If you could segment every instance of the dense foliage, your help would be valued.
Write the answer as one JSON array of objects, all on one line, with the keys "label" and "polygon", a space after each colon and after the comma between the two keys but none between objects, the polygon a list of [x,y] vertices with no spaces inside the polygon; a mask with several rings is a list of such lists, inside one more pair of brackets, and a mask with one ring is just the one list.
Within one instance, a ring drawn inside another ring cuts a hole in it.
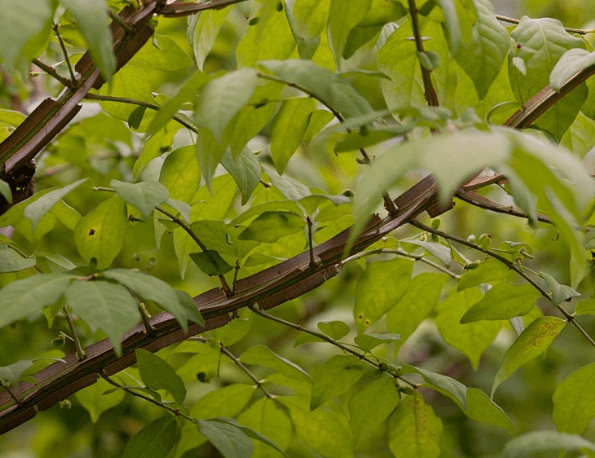
[{"label": "dense foliage", "polygon": [[227,457],[399,457],[552,456],[595,456],[595,415],[594,314],[595,184],[587,169],[595,138],[595,31],[566,28],[558,19],[500,18],[489,0],[222,0],[205,3],[172,3],[159,1],[3,0],[0,25],[0,331],[0,456]]}]

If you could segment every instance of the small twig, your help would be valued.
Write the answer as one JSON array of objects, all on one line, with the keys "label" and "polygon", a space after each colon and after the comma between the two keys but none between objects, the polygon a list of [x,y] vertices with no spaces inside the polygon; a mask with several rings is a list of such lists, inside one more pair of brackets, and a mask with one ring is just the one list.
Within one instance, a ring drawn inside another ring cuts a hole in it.
[{"label": "small twig", "polygon": [[[84,98],[90,100],[94,100],[111,102],[124,103],[131,104],[148,108],[155,111],[159,111],[161,107],[160,106],[143,101],[129,98],[120,97],[103,95],[87,93]],[[186,121],[178,115],[174,115],[173,118],[176,121],[193,132],[198,133],[198,128],[190,123]]]},{"label": "small twig", "polygon": [[[220,351],[227,356],[247,374],[260,390],[262,390],[266,397],[273,400],[274,396],[263,386],[263,383],[241,362],[239,358],[229,351],[225,346],[221,344],[220,347]],[[208,342],[207,338],[199,337],[192,337],[186,340],[204,343]]]},{"label": "small twig", "polygon": [[6,391],[9,395],[15,402],[19,407],[22,407],[23,403],[22,402],[10,389],[8,382],[3,382],[1,385]]},{"label": "small twig", "polygon": [[42,62],[38,59],[33,59],[32,62],[46,73],[58,81],[63,85],[74,91],[74,88],[71,81],[59,75],[56,70]]},{"label": "small twig", "polygon": [[171,413],[175,416],[180,416],[192,422],[192,423],[196,423],[196,419],[190,417],[180,412],[179,409],[175,409],[157,401],[149,397],[139,393],[131,389],[121,385],[113,380],[102,370],[99,373],[102,378],[112,385],[124,391],[129,393],[134,396],[141,398],[158,406],[163,408]]},{"label": "small twig", "polygon": [[438,264],[432,261],[427,259],[422,255],[415,255],[401,250],[384,248],[375,249],[361,252],[344,259],[338,264],[342,266],[348,263],[367,256],[378,254],[393,254],[422,262],[456,279],[460,279],[461,276]]},{"label": "small twig", "polygon": [[[420,65],[424,87],[424,91],[426,100],[429,106],[439,106],[438,98],[435,89],[432,84],[430,71],[425,68],[420,61]],[[408,0],[410,14],[412,21],[412,28],[415,40],[417,51],[421,53],[425,53],[424,47],[419,24],[415,0]]]},{"label": "small twig", "polygon": [[[567,32],[572,33],[574,33],[583,35],[591,33],[595,33],[595,29],[586,29],[570,28],[566,27],[564,28]],[[512,18],[501,15],[496,15],[496,18],[501,21],[515,24],[519,24],[520,23],[519,19]]]},{"label": "small twig", "polygon": [[86,355],[83,349],[77,332],[74,323],[74,321],[66,306],[64,306],[61,310],[67,320],[70,330],[72,334],[72,339],[74,343],[77,356],[78,360],[81,361],[85,360],[87,356]]},{"label": "small twig", "polygon": [[149,320],[150,316],[144,304],[145,303],[139,302],[139,306],[138,306],[145,329],[147,333],[150,337],[156,336],[156,332],[153,326],[151,325]]},{"label": "small twig", "polygon": [[135,34],[135,30],[127,23],[115,13],[110,9],[108,7],[108,13],[111,19],[116,23],[123,29],[125,30],[126,34]]},{"label": "small twig", "polygon": [[306,219],[307,223],[308,233],[308,240],[309,252],[310,260],[309,264],[312,269],[316,269],[317,265],[314,257],[313,246],[313,242],[312,225],[313,223],[311,217],[308,215]]},{"label": "small twig", "polygon": [[260,181],[261,184],[267,189],[272,187],[272,184],[265,181],[261,178]]},{"label": "small twig", "polygon": [[514,271],[526,280],[535,288],[557,309],[563,314],[565,318],[575,326],[587,339],[591,345],[595,347],[595,341],[576,320],[574,316],[569,313],[559,305],[555,307],[549,293],[543,288],[517,265],[504,257],[496,253],[492,250],[484,249],[479,245],[464,239],[430,227],[413,219],[410,224],[423,230],[454,241],[469,247],[475,250],[480,251],[496,259],[504,264]]},{"label": "small twig", "polygon": [[[191,229],[188,225],[186,225],[183,221],[159,206],[155,209],[164,214],[177,224],[189,234],[192,239],[196,242],[203,252],[208,252],[208,249],[198,237]],[[233,290],[229,286],[224,276],[222,275],[218,275],[222,286],[222,288],[227,297],[231,297],[233,294]]]},{"label": "small twig", "polygon": [[374,361],[363,354],[350,348],[350,347],[331,338],[325,334],[310,330],[305,328],[300,325],[296,324],[268,314],[254,305],[253,304],[248,306],[253,312],[265,318],[279,323],[296,330],[310,334],[327,342],[339,348],[344,351],[353,355],[378,369],[385,371],[395,378],[400,380],[410,385],[412,388],[417,389],[418,386],[406,379],[396,372],[384,369],[385,365]]},{"label": "small twig", "polygon": [[73,87],[76,87],[77,83],[76,77],[72,68],[66,48],[61,36],[59,32],[59,25],[54,23],[53,29],[56,34],[66,62],[70,75]]},{"label": "small twig", "polygon": [[177,6],[175,3],[170,5],[165,5],[161,3],[157,3],[158,7],[157,13],[166,17],[181,17],[191,15],[209,9],[221,9],[227,6],[242,2],[247,0],[220,0],[218,1],[204,2],[196,4],[184,4],[184,6]]}]

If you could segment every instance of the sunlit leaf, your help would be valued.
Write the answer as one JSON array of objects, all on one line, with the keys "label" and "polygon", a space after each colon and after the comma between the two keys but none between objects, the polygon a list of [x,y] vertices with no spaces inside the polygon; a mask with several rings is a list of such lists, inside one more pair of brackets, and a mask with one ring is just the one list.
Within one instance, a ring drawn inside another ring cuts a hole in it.
[{"label": "sunlit leaf", "polygon": [[148,219],[155,207],[165,202],[169,196],[167,189],[161,183],[150,181],[145,181],[133,184],[116,180],[112,180],[110,184],[116,191],[123,200],[140,210],[144,218]]},{"label": "sunlit leaf", "polygon": [[366,368],[364,364],[354,356],[350,355],[336,355],[330,359],[327,363],[316,367],[313,372],[313,380],[310,410],[314,410],[328,400],[344,392],[362,377]]}]

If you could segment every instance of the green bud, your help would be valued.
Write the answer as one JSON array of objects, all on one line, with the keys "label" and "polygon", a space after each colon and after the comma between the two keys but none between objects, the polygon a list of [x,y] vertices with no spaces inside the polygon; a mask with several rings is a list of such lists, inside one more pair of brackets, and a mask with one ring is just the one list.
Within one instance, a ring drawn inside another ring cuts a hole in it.
[{"label": "green bud", "polygon": [[439,243],[440,239],[438,235],[433,233],[432,232],[431,237],[432,241],[436,243]]},{"label": "green bud", "polygon": [[441,219],[440,218],[436,218],[431,221],[431,226],[433,229],[437,229],[439,228],[441,223]]},{"label": "green bud", "polygon": [[485,250],[489,250],[491,246],[491,238],[490,234],[482,234],[479,239],[479,243],[482,249]]},{"label": "green bud", "polygon": [[475,261],[473,262],[471,262],[465,265],[464,268],[466,270],[472,270],[478,268],[479,264],[479,262]]},{"label": "green bud", "polygon": [[476,241],[476,236],[473,234],[472,234],[467,237],[467,241],[471,243],[475,243]]}]

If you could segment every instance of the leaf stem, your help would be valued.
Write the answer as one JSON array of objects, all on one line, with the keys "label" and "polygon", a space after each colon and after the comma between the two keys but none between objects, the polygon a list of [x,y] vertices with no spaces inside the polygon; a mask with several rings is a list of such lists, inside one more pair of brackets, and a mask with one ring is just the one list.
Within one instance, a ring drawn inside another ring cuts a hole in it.
[{"label": "leaf stem", "polygon": [[59,25],[55,23],[52,27],[58,39],[61,48],[70,74],[72,87],[77,87],[77,80],[71,65],[67,51],[65,45],[59,32]]},{"label": "leaf stem", "polygon": [[74,90],[74,88],[71,81],[59,75],[56,70],[43,62],[36,58],[32,60],[33,63],[44,71],[44,72],[52,77],[69,89]]},{"label": "leaf stem", "polygon": [[141,315],[142,321],[148,336],[153,337],[157,334],[153,326],[151,325],[149,320],[150,316],[144,304],[145,303],[139,302],[138,308]]},{"label": "leaf stem", "polygon": [[574,316],[569,313],[559,305],[555,306],[549,293],[543,288],[517,265],[500,255],[488,249],[484,249],[479,245],[464,239],[430,227],[423,224],[416,220],[413,220],[409,223],[418,228],[464,245],[469,247],[475,250],[480,251],[496,259],[507,266],[525,279],[535,288],[551,303],[554,308],[559,310],[565,318],[575,326],[585,337],[594,348],[595,346],[595,341],[576,320]]},{"label": "leaf stem", "polygon": [[[263,391],[264,395],[270,399],[273,399],[274,397],[264,386],[262,382],[254,375],[255,374],[243,364],[238,357],[237,357],[230,351],[224,345],[220,344],[220,351],[227,356],[244,372],[245,372],[261,391]],[[192,337],[186,340],[204,343],[208,342],[207,338],[199,337]]]},{"label": "leaf stem", "polygon": [[127,23],[114,12],[110,9],[108,7],[108,14],[112,20],[120,26],[126,33],[127,34],[135,34],[135,30]]},{"label": "leaf stem", "polygon": [[[431,71],[423,67],[420,61],[420,65],[424,87],[424,92],[426,100],[429,106],[439,106],[439,104],[436,92],[431,80]],[[417,51],[421,53],[425,53],[425,51],[421,34],[415,0],[408,0],[410,14],[412,21],[412,27],[416,45]]]},{"label": "leaf stem", "polygon": [[394,371],[383,369],[384,365],[374,361],[363,354],[350,348],[346,345],[337,341],[322,333],[310,330],[302,326],[282,319],[269,314],[260,309],[253,304],[247,306],[255,313],[265,318],[302,332],[308,333],[329,343],[339,348],[344,351],[353,355],[378,369],[385,371],[395,378],[400,380],[406,383],[416,390],[418,386],[415,383],[411,382]]},{"label": "leaf stem", "polygon": [[143,399],[158,406],[163,408],[171,413],[175,416],[179,416],[184,418],[196,424],[196,419],[190,417],[180,412],[179,409],[175,409],[153,399],[149,397],[139,393],[118,383],[113,380],[103,370],[99,372],[100,376],[110,384],[132,395]]},{"label": "leaf stem", "polygon": [[314,270],[317,266],[314,256],[313,250],[313,246],[312,221],[311,217],[308,214],[306,218],[307,223],[308,233],[308,243],[309,249],[310,263],[310,267]]},{"label": "leaf stem", "polygon": [[1,385],[6,391],[9,395],[15,402],[19,407],[22,407],[23,403],[22,402],[10,389],[8,382],[3,382]]},{"label": "leaf stem", "polygon": [[[124,103],[131,104],[148,108],[155,111],[159,111],[161,107],[144,101],[128,98],[95,94],[87,93],[84,98],[90,100],[94,100],[111,102]],[[185,120],[179,115],[174,115],[173,118],[176,121],[193,132],[198,133],[198,128]]]}]

